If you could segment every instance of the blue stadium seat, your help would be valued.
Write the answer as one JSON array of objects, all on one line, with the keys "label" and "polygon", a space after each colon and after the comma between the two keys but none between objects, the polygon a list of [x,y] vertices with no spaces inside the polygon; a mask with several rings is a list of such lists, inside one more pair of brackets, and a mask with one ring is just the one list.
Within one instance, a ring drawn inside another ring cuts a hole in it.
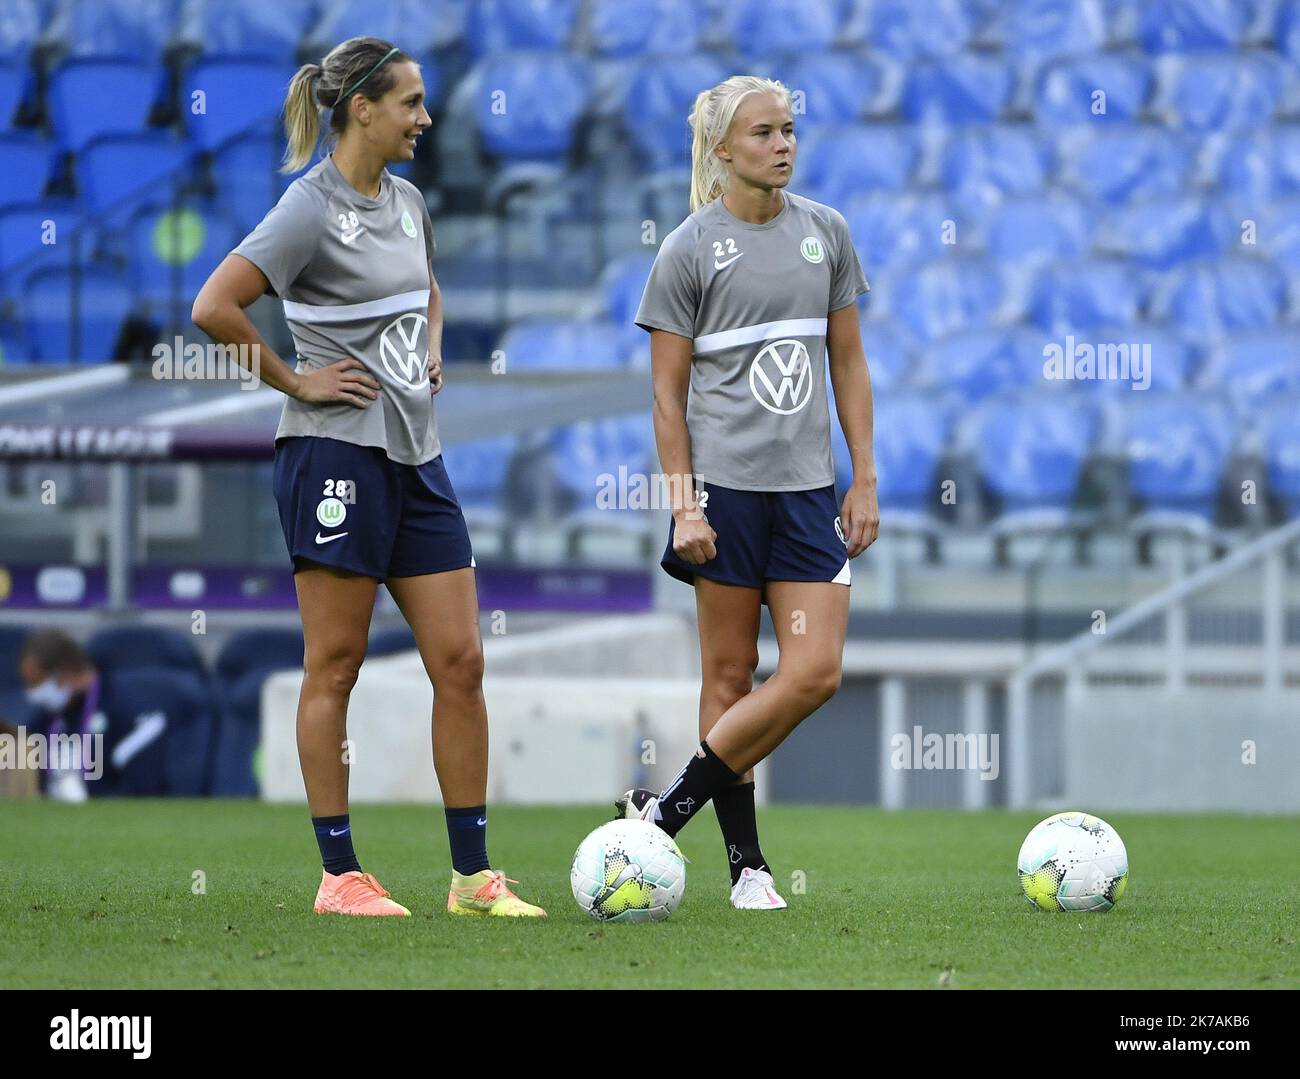
[{"label": "blue stadium seat", "polygon": [[1181,134],[1152,127],[1129,124],[1114,124],[1088,131],[1082,138],[1069,133],[1057,152],[1061,167],[1060,180],[1092,199],[1118,204],[1141,198],[1153,199],[1180,193],[1191,167],[1192,157],[1186,138]]},{"label": "blue stadium seat", "polygon": [[413,650],[417,647],[413,633],[407,625],[373,633],[369,640],[367,648],[367,657],[382,657]]},{"label": "blue stadium seat", "polygon": [[943,215],[922,223],[917,199],[910,195],[878,191],[860,195],[840,204],[855,247],[861,257],[869,260],[868,272],[912,263],[918,258],[923,246],[922,227],[926,228],[928,238],[932,243],[926,246],[933,255],[933,243],[939,235],[939,224],[943,219]]},{"label": "blue stadium seat", "polygon": [[872,4],[869,40],[872,47],[907,63],[924,57],[952,55],[963,50],[977,27],[972,6],[959,0],[934,0],[920,4],[912,0],[877,0]]},{"label": "blue stadium seat", "polygon": [[[562,52],[519,52],[495,54],[483,61],[481,87],[475,106],[476,123],[485,150],[508,159],[551,160],[563,158],[572,147],[577,123],[587,109],[590,90],[590,72],[583,60]],[[501,99],[508,103],[503,112],[497,108]]]},{"label": "blue stadium seat", "polygon": [[129,227],[129,263],[132,285],[138,299],[162,307],[178,303],[188,312],[194,298],[210,274],[236,244],[238,240],[234,223],[221,211],[209,203],[186,201],[179,204],[161,203],[144,208],[133,217]]},{"label": "blue stadium seat", "polygon": [[1075,496],[1084,464],[1097,433],[1096,411],[1073,397],[1044,400],[991,401],[977,420],[977,457],[984,484],[1000,498],[1006,514],[1029,509],[1068,509]]},{"label": "blue stadium seat", "polygon": [[220,706],[211,765],[211,794],[217,797],[255,797],[259,792],[259,783],[256,774],[256,759],[260,744],[260,702],[262,685],[270,671],[261,667],[248,671],[224,688],[220,696]]},{"label": "blue stadium seat", "polygon": [[[1049,127],[1098,122],[1102,115],[1109,121],[1135,121],[1150,99],[1154,81],[1147,63],[1140,59],[1113,53],[1095,53],[1055,62],[1042,76],[1037,90],[1034,113],[1038,123]],[[1104,115],[1093,111],[1103,99],[1093,97],[1098,90],[1104,90]]]},{"label": "blue stadium seat", "polygon": [[[206,684],[193,673],[174,669],[134,667],[111,674],[111,703],[107,709],[108,728],[105,739],[110,761],[101,780],[91,786],[91,795],[197,797],[209,794],[215,712]],[[119,763],[116,750],[125,750],[124,740],[160,713],[165,724],[157,737]]]},{"label": "blue stadium seat", "polygon": [[1295,331],[1235,333],[1211,354],[1199,381],[1200,385],[1232,400],[1244,412],[1254,413],[1278,396],[1300,394],[1300,334]]},{"label": "blue stadium seat", "polygon": [[748,57],[766,56],[774,52],[807,53],[827,49],[835,43],[839,27],[847,17],[850,6],[849,0],[738,0],[722,7],[723,33],[740,55]]},{"label": "blue stadium seat", "polygon": [[643,252],[633,252],[619,257],[608,263],[601,276],[600,286],[605,317],[617,325],[630,325],[639,307],[655,256],[653,249]]},{"label": "blue stadium seat", "polygon": [[30,69],[22,61],[0,59],[0,131],[8,129],[20,104],[27,95],[31,86],[32,78]]},{"label": "blue stadium seat", "polygon": [[704,26],[705,14],[696,0],[656,0],[630,5],[623,0],[594,0],[588,20],[593,49],[599,54],[611,57],[630,57],[648,55],[684,55],[696,51]]},{"label": "blue stadium seat", "polygon": [[454,442],[443,446],[443,458],[453,487],[461,504],[467,508],[498,508],[502,502],[508,469],[517,444],[516,436],[500,436],[463,442]]},{"label": "blue stadium seat", "polygon": [[30,351],[20,327],[9,321],[0,320],[0,366],[11,368],[32,362],[36,359]]},{"label": "blue stadium seat", "polygon": [[302,669],[304,644],[301,631],[294,629],[258,629],[237,632],[231,636],[220,650],[214,669],[215,677],[220,684],[231,685],[238,679],[256,671],[263,672],[286,669]]},{"label": "blue stadium seat", "polygon": [[54,159],[54,150],[47,141],[30,132],[0,133],[0,159],[5,163],[0,172],[0,208],[39,201],[44,193]]},{"label": "blue stadium seat", "polygon": [[156,67],[141,63],[88,59],[68,61],[52,74],[48,92],[48,101],[55,139],[60,149],[78,152],[92,140],[102,135],[131,134],[145,131],[153,102],[157,96],[164,76]]},{"label": "blue stadium seat", "polygon": [[391,0],[379,7],[369,0],[344,0],[331,10],[327,9],[323,22],[312,31],[312,37],[334,44],[357,36],[375,36],[392,42],[421,64],[426,91],[426,102],[431,112],[440,92],[439,76],[433,56],[434,50],[452,45],[462,37],[468,6],[465,0]]},{"label": "blue stadium seat", "polygon": [[1290,518],[1300,517],[1300,404],[1294,401],[1289,405],[1273,410],[1264,422],[1265,459],[1270,490],[1281,499]]},{"label": "blue stadium seat", "polygon": [[1198,132],[1240,129],[1264,126],[1272,121],[1283,95],[1287,73],[1276,57],[1267,54],[1252,56],[1236,54],[1221,56],[1179,57],[1173,73],[1169,104],[1175,123],[1184,130]]},{"label": "blue stadium seat", "polygon": [[589,320],[534,319],[520,322],[510,326],[500,340],[499,347],[504,353],[508,371],[542,370],[595,370],[621,367],[624,353],[623,327],[613,322]]},{"label": "blue stadium seat", "polygon": [[696,53],[673,58],[670,64],[651,58],[639,64],[628,82],[623,104],[624,124],[633,142],[652,169],[659,169],[689,163],[691,132],[687,118],[696,96],[701,89],[715,84],[727,76],[726,68],[714,54]]},{"label": "blue stadium seat", "polygon": [[1271,199],[1300,196],[1300,124],[1279,125],[1256,131],[1239,133],[1224,149],[1217,172],[1217,182],[1228,196],[1242,199],[1253,206]]},{"label": "blue stadium seat", "polygon": [[1043,191],[1051,166],[1051,147],[1038,132],[1028,126],[994,125],[956,130],[944,149],[940,164],[940,175],[944,186],[953,191],[993,197],[1009,195],[1029,196]]},{"label": "blue stadium seat", "polygon": [[753,73],[777,79],[794,94],[794,118],[797,135],[827,125],[849,124],[862,119],[868,106],[881,91],[886,79],[880,65],[854,51],[828,50],[823,52],[786,54],[776,61],[752,61],[747,68]]},{"label": "blue stadium seat", "polygon": [[235,60],[258,61],[287,65],[295,62],[299,44],[318,17],[323,4],[316,0],[277,0],[273,4],[261,0],[198,0],[190,19],[180,30],[187,42],[200,47],[205,55]]},{"label": "blue stadium seat", "polygon": [[1257,241],[1260,250],[1293,275],[1300,273],[1300,196],[1281,201],[1276,201],[1266,206],[1259,219]]},{"label": "blue stadium seat", "polygon": [[1252,4],[1244,0],[1223,0],[1209,4],[1196,0],[1149,0],[1137,6],[1140,15],[1138,34],[1143,48],[1149,53],[1170,53],[1233,48],[1239,42],[1252,14]]},{"label": "blue stadium seat", "polygon": [[[254,60],[213,60],[196,63],[185,75],[182,93],[183,110],[189,139],[201,149],[212,150],[233,137],[252,130],[278,130],[278,115],[295,69],[279,64]],[[205,113],[196,114],[190,104],[199,90],[204,94]]]},{"label": "blue stadium seat", "polygon": [[1087,332],[1106,324],[1126,324],[1136,320],[1145,298],[1145,287],[1127,264],[1118,260],[1086,260],[1054,264],[1044,269],[1033,284],[1028,311],[1031,321],[1040,328],[1056,334]]},{"label": "blue stadium seat", "polygon": [[[559,429],[552,435],[551,458],[555,477],[561,487],[571,495],[579,512],[600,509],[597,498],[602,494],[615,498],[621,469],[625,470],[628,485],[635,476],[648,476],[656,470],[655,444],[652,418],[648,409],[635,414],[575,423]],[[607,507],[611,513],[622,507]],[[643,494],[650,497],[648,487]]]},{"label": "blue stadium seat", "polygon": [[955,391],[962,401],[974,402],[992,396],[1012,393],[1037,384],[1033,381],[1027,381],[1017,359],[1010,331],[998,328],[985,328],[956,333],[931,345],[924,353],[922,378],[925,384],[940,387],[947,391]]},{"label": "blue stadium seat", "polygon": [[19,662],[24,645],[33,632],[32,626],[16,625],[0,625],[0,720],[12,726],[24,725],[30,714],[31,707],[25,697],[25,691],[19,675]]},{"label": "blue stadium seat", "polygon": [[1273,38],[1280,52],[1287,56],[1294,62],[1300,62],[1300,5],[1293,0],[1281,4],[1277,7]]},{"label": "blue stadium seat", "polygon": [[107,627],[98,631],[87,641],[86,652],[100,669],[112,674],[127,670],[160,669],[190,674],[205,682],[207,673],[200,655],[192,641],[178,631],[151,625],[123,625]]},{"label": "blue stadium seat", "polygon": [[1196,197],[1179,197],[1129,203],[1112,211],[1098,233],[1095,246],[1100,253],[1123,257],[1142,267],[1163,270],[1197,259],[1212,259],[1223,253],[1229,244],[1238,241],[1235,223],[1219,210]]},{"label": "blue stadium seat", "polygon": [[956,124],[991,122],[999,119],[1010,95],[1013,82],[1011,71],[1002,59],[980,54],[964,53],[953,57],[925,62],[912,69],[907,78],[901,100],[901,110],[905,118],[915,123]]},{"label": "blue stadium seat", "polygon": [[84,210],[88,214],[97,215],[112,211],[126,211],[139,202],[171,195],[172,185],[189,179],[182,171],[191,160],[190,148],[166,133],[131,136],[106,136],[92,142],[77,159],[77,177]]},{"label": "blue stadium seat", "polygon": [[1196,337],[1218,338],[1239,332],[1270,329],[1279,319],[1286,299],[1286,280],[1277,268],[1262,259],[1237,258],[1190,266],[1173,271],[1155,315],[1177,326],[1183,333]]},{"label": "blue stadium seat", "polygon": [[1228,453],[1235,439],[1235,427],[1230,413],[1216,402],[1204,402],[1180,396],[1145,396],[1130,403],[1125,416],[1125,455],[1128,462],[1130,489],[1143,501],[1145,510],[1188,513],[1209,520],[1214,517],[1216,499]]},{"label": "blue stadium seat", "polygon": [[1002,5],[1003,27],[998,35],[1004,46],[1013,56],[1037,61],[1061,56],[1093,53],[1104,45],[1106,36],[1105,13],[1101,3],[1076,0],[1015,0],[1011,3]]},{"label": "blue stadium seat", "polygon": [[303,173],[286,176],[278,172],[285,148],[284,140],[278,134],[252,133],[229,140],[214,154],[211,164],[211,174],[219,200],[231,215],[242,233],[250,232],[278,201],[291,181]]},{"label": "blue stadium seat", "polygon": [[[886,393],[874,395],[873,443],[877,480],[877,496],[880,509],[924,513],[935,494],[936,468],[948,444],[952,426],[952,412],[931,394]],[[837,418],[832,410],[832,446],[837,488],[843,492],[851,483],[853,471],[846,440]]]},{"label": "blue stadium seat", "polygon": [[474,57],[523,49],[563,49],[571,43],[581,6],[580,0],[535,0],[522,4],[509,0],[479,0],[471,6],[467,32]]},{"label": "blue stadium seat", "polygon": [[912,132],[904,126],[855,125],[816,128],[799,144],[794,168],[793,189],[807,192],[810,198],[838,208],[844,206],[852,196],[874,190],[903,191],[909,186],[918,158],[918,149]]},{"label": "blue stadium seat", "polygon": [[174,32],[180,0],[67,0],[56,26],[65,36],[71,55],[78,57],[101,56],[157,64]]},{"label": "blue stadium seat", "polygon": [[877,389],[888,392],[908,383],[913,377],[913,363],[910,348],[902,333],[891,322],[864,320],[860,312],[860,335],[869,370],[873,392]]},{"label": "blue stadium seat", "polygon": [[[37,203],[0,210],[0,297],[16,300],[21,294],[27,278],[40,270],[68,266],[73,260],[75,248],[74,235],[80,222],[75,204],[65,199],[46,199]],[[53,238],[53,243],[44,242],[46,237]],[[47,222],[51,222],[53,229],[49,232]]]},{"label": "blue stadium seat", "polygon": [[215,666],[215,683],[220,689],[220,716],[213,766],[212,794],[227,797],[249,797],[258,794],[258,783],[255,774],[255,757],[260,744],[260,705],[262,684],[271,673],[281,670],[302,670],[304,647],[301,631],[291,629],[259,629],[238,632],[230,637],[220,651]]},{"label": "blue stadium seat", "polygon": [[1091,219],[1079,204],[1067,198],[1051,196],[1010,200],[995,210],[988,224],[985,242],[988,254],[996,259],[1015,264],[1019,267],[1030,266],[1040,261],[1060,261],[1081,259],[1089,249]]},{"label": "blue stadium seat", "polygon": [[115,345],[132,304],[130,291],[115,267],[91,264],[75,272],[68,269],[41,270],[29,279],[24,294],[27,342],[33,354],[43,361],[95,363],[113,359]]},{"label": "blue stadium seat", "polygon": [[[0,63],[24,66],[42,30],[44,14],[41,5],[34,0],[6,0],[3,15],[0,19]],[[7,124],[7,114],[0,123],[0,129]]]},{"label": "blue stadium seat", "polygon": [[930,342],[964,330],[992,325],[1002,301],[1003,283],[1000,267],[985,260],[948,258],[930,263],[903,275],[897,283],[897,293],[894,301],[896,317],[921,341]]}]

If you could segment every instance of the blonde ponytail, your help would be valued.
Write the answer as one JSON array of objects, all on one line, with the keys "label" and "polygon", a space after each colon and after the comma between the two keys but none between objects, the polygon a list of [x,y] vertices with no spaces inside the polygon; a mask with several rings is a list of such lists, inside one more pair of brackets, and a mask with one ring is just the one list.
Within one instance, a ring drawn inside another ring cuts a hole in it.
[{"label": "blonde ponytail", "polygon": [[300,67],[291,80],[283,109],[284,122],[288,143],[280,171],[285,174],[300,171],[310,160],[320,135],[321,108],[317,104],[315,91],[323,70],[320,64],[308,63]]},{"label": "blonde ponytail", "polygon": [[691,213],[722,196],[727,187],[728,175],[725,162],[714,153],[715,148],[726,138],[739,105],[751,93],[775,93],[784,98],[788,107],[792,106],[791,92],[778,81],[751,75],[736,75],[697,95],[688,120],[692,129]]}]

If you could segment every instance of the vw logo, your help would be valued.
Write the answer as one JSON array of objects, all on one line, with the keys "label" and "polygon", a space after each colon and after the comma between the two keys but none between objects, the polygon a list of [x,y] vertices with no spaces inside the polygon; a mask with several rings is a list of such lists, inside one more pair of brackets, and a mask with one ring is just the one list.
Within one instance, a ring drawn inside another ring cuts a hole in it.
[{"label": "vw logo", "polygon": [[757,354],[751,364],[749,378],[751,392],[763,407],[776,414],[789,415],[800,411],[811,397],[813,384],[808,350],[802,342],[794,339],[783,339],[766,344]]},{"label": "vw logo", "polygon": [[428,381],[427,356],[416,348],[421,332],[427,322],[426,315],[417,313],[407,313],[394,320],[381,332],[379,344],[380,358],[384,367],[395,380],[417,387]]}]

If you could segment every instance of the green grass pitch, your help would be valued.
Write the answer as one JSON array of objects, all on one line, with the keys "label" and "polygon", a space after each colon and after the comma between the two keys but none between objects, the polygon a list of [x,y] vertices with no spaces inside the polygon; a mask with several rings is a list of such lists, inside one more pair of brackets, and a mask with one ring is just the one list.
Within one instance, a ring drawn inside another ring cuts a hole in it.
[{"label": "green grass pitch", "polygon": [[[791,908],[783,913],[740,912],[730,909],[724,855],[714,815],[707,809],[679,838],[690,863],[684,903],[667,923],[601,926],[580,912],[569,894],[568,869],[576,844],[609,815],[603,807],[493,807],[488,839],[495,865],[522,882],[518,890],[551,913],[545,923],[447,917],[448,849],[438,806],[354,806],[352,817],[361,861],[414,913],[411,919],[353,919],[310,912],[320,869],[304,807],[216,801],[105,801],[79,806],[25,802],[6,803],[0,833],[0,987],[47,987],[1180,987],[1300,987],[1300,863],[1296,817],[1128,815],[1090,806],[1119,830],[1129,850],[1131,874],[1128,892],[1114,912],[1098,915],[1046,914],[1021,899],[1014,866],[1020,841],[1043,813],[916,811],[784,806],[759,809],[764,848]],[[205,894],[192,890],[196,871],[205,877]]]}]

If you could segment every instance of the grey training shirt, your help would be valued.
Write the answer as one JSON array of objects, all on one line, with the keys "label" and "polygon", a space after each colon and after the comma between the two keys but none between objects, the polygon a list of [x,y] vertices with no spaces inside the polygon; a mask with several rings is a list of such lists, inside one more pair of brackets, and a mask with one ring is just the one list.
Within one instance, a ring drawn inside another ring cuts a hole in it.
[{"label": "grey training shirt", "polygon": [[869,288],[842,214],[827,206],[784,190],[782,211],[764,225],[743,222],[727,210],[720,198],[698,209],[662,241],[635,320],[644,330],[660,329],[693,339],[693,357],[686,416],[694,473],[704,481],[742,490],[783,491],[816,489],[834,483],[826,377],[827,314],[851,303]]},{"label": "grey training shirt", "polygon": [[416,186],[383,170],[378,198],[364,197],[344,179],[330,155],[290,185],[278,203],[234,251],[260,267],[283,304],[298,356],[296,371],[305,372],[355,356],[382,386],[380,397],[361,410],[348,403],[311,404],[287,397],[276,436],[321,436],[384,449],[390,459],[408,465],[424,464],[441,452],[427,372],[427,316],[430,297],[430,263],[436,247],[425,201]]}]

